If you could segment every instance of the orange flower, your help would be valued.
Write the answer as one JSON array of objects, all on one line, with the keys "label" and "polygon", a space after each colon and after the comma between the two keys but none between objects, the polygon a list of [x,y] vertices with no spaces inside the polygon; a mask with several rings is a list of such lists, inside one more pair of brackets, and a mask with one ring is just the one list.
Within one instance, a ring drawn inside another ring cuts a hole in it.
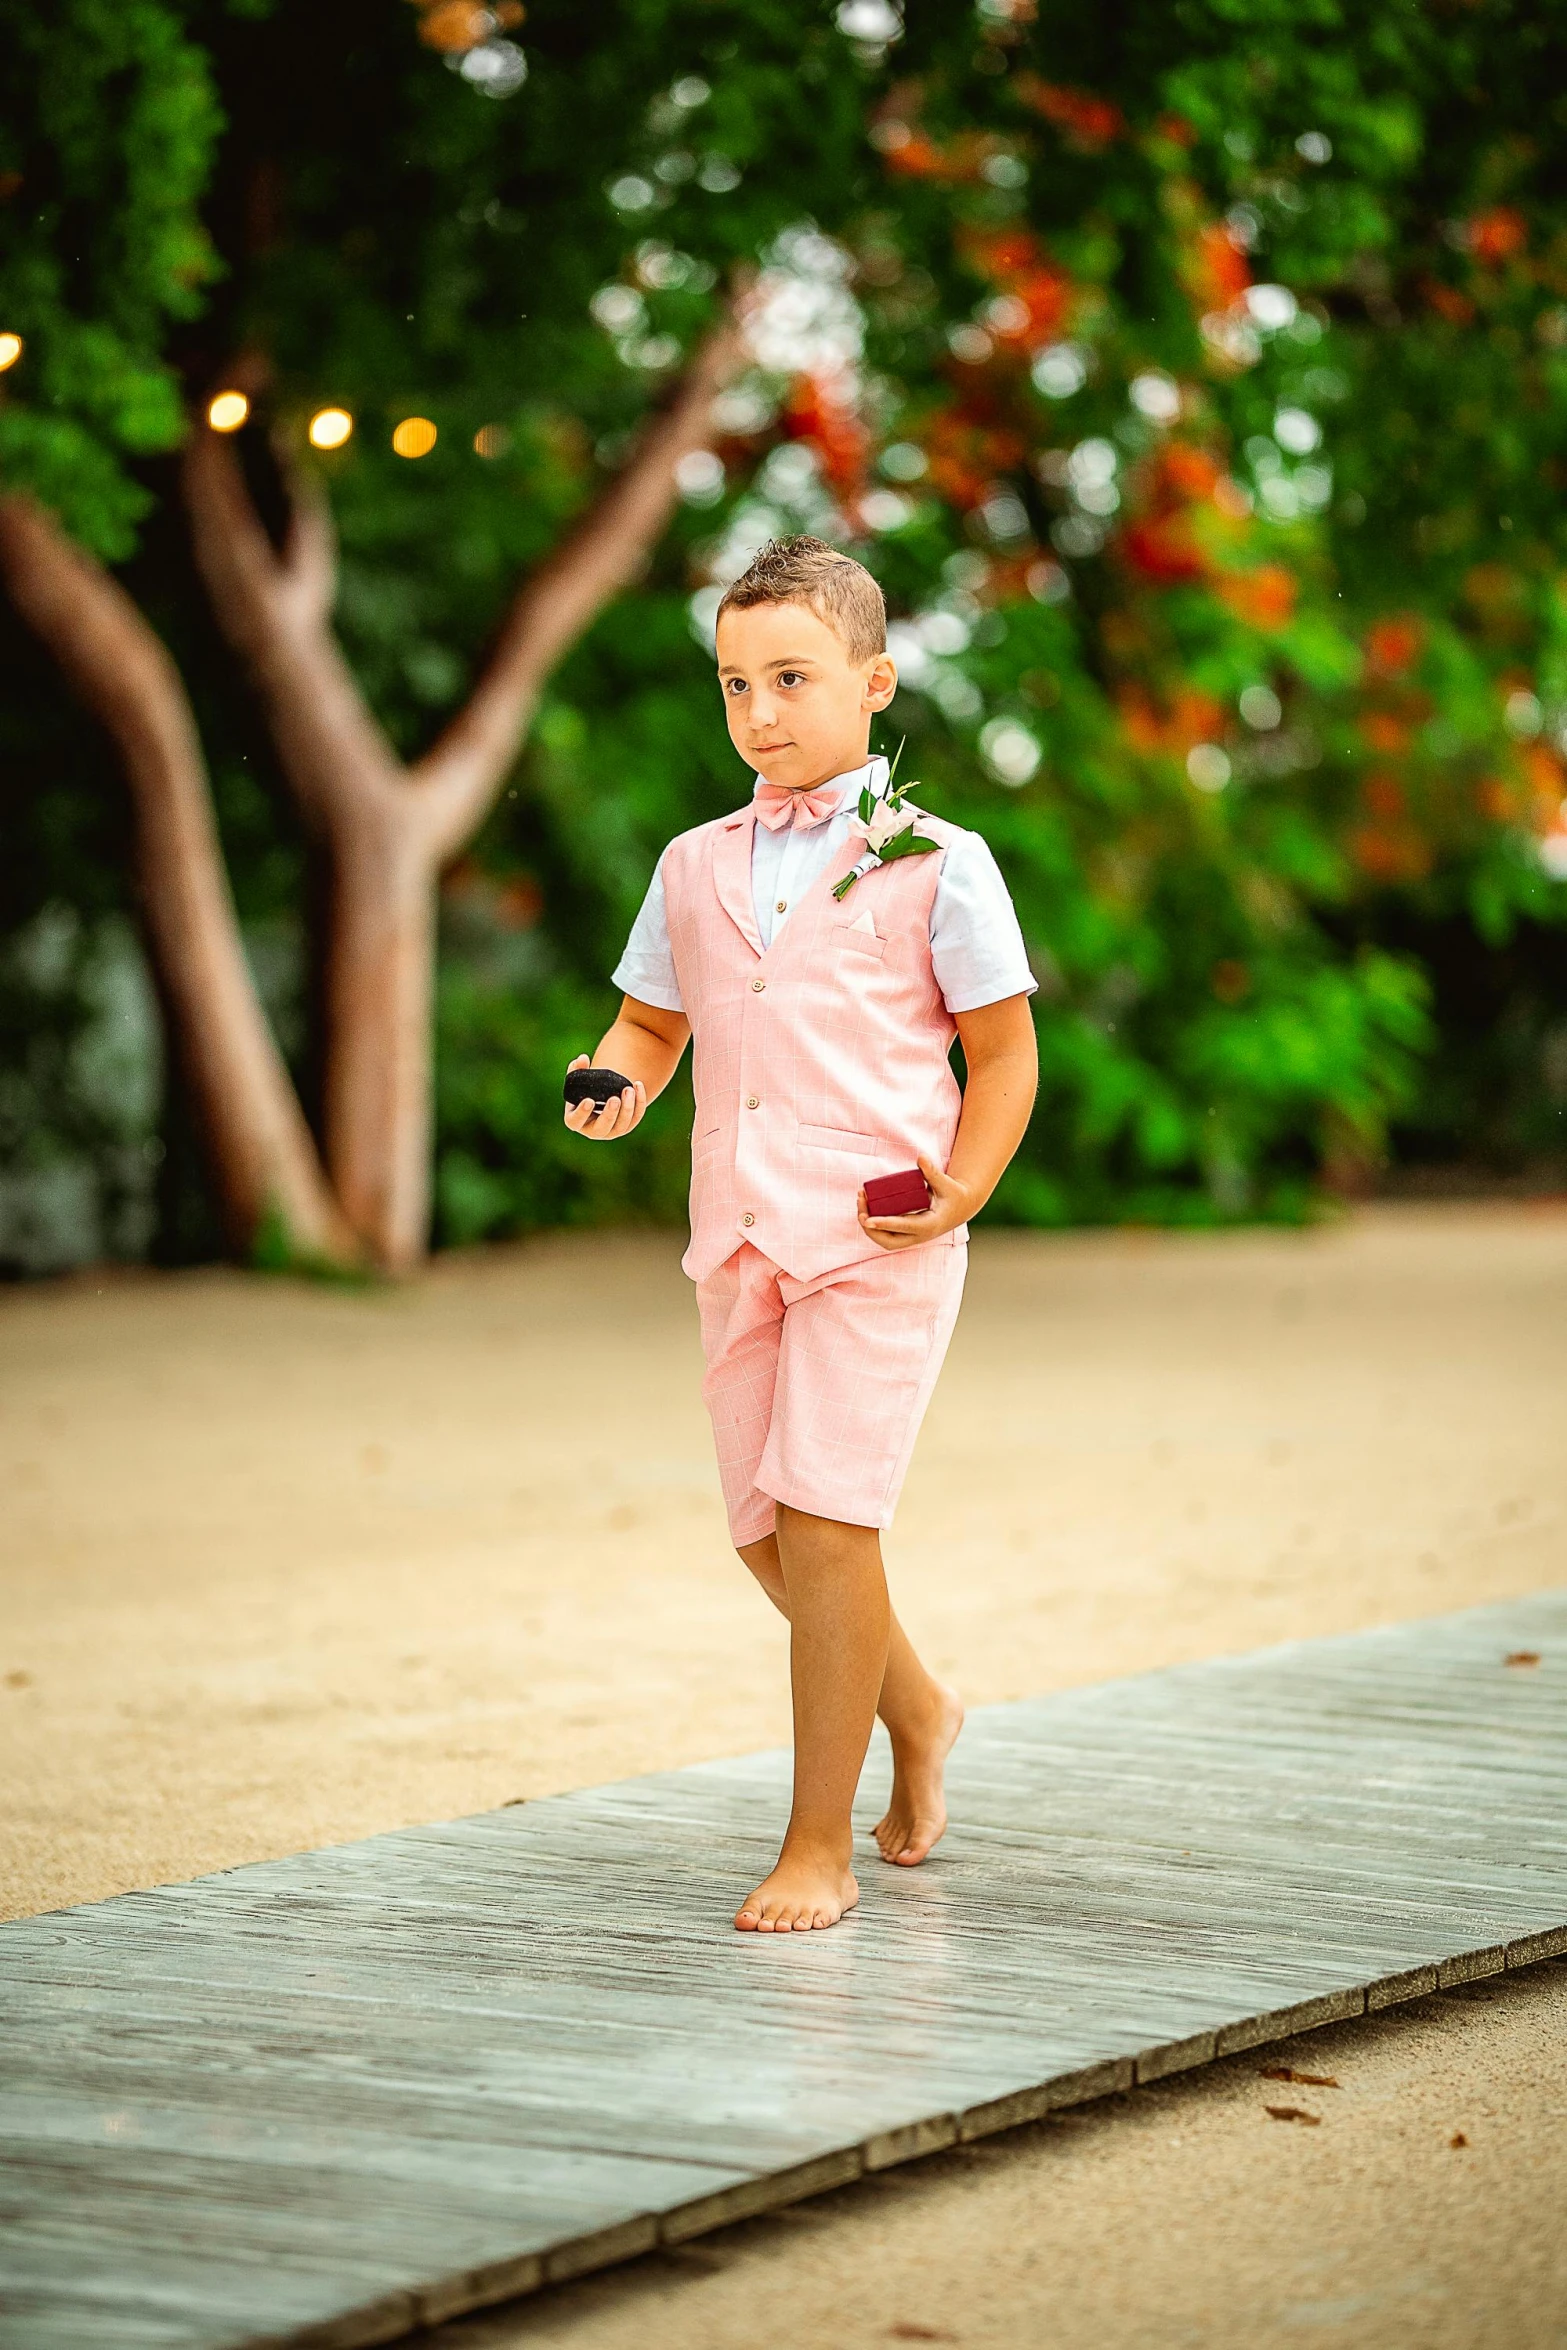
[{"label": "orange flower", "polygon": [[1373,671],[1393,675],[1407,669],[1417,658],[1423,644],[1423,632],[1419,620],[1414,615],[1398,615],[1374,622],[1365,640],[1368,662]]},{"label": "orange flower", "polygon": [[920,178],[939,178],[945,175],[942,152],[929,137],[905,124],[889,123],[881,127],[881,135],[875,139],[889,169],[904,176]]},{"label": "orange flower", "polygon": [[1002,339],[1019,341],[1029,348],[1054,339],[1065,322],[1073,292],[1072,279],[1046,255],[1037,238],[1025,230],[1008,230],[988,235],[969,235],[959,241],[965,259],[973,271],[1022,303],[1029,314],[1022,327],[1002,331]]},{"label": "orange flower", "polygon": [[1243,296],[1252,279],[1245,255],[1221,223],[1210,223],[1197,233],[1184,254],[1183,277],[1202,312],[1225,311]]},{"label": "orange flower", "polygon": [[1382,770],[1375,770],[1366,776],[1362,785],[1362,798],[1369,815],[1389,823],[1405,814],[1407,803],[1403,786],[1397,777]]},{"label": "orange flower", "polygon": [[437,0],[434,6],[424,6],[421,0],[422,10],[418,36],[427,45],[444,54],[457,55],[471,50],[486,40],[492,28],[489,11],[474,0]]},{"label": "orange flower", "polygon": [[1223,705],[1213,696],[1191,688],[1179,688],[1175,694],[1168,730],[1182,753],[1199,742],[1212,741],[1222,732],[1224,725]]},{"label": "orange flower", "polygon": [[1030,73],[1018,75],[1012,85],[1016,96],[1063,132],[1070,142],[1089,151],[1099,150],[1124,134],[1127,126],[1120,109],[1110,101],[1083,90],[1049,83]]},{"label": "orange flower", "polygon": [[1123,555],[1132,568],[1154,583],[1169,585],[1198,582],[1205,576],[1206,566],[1188,513],[1178,510],[1133,521],[1121,531],[1118,544]]},{"label": "orange flower", "polygon": [[1004,151],[1004,143],[989,135],[978,131],[964,132],[944,144],[937,143],[924,130],[890,118],[877,126],[871,135],[889,169],[906,176],[921,177],[956,185],[980,180],[984,163]]},{"label": "orange flower", "polygon": [[1185,117],[1172,113],[1166,113],[1157,118],[1154,127],[1157,136],[1184,149],[1189,148],[1196,142],[1196,129]]},{"label": "orange flower", "polygon": [[985,501],[998,477],[1014,470],[1024,461],[1025,445],[1019,434],[991,423],[966,408],[954,406],[939,412],[928,424],[923,441],[929,464],[929,477],[937,492],[959,508],[969,509]]},{"label": "orange flower", "polygon": [[1220,477],[1221,467],[1209,452],[1186,442],[1172,440],[1166,442],[1159,454],[1156,476],[1157,488],[1185,501],[1198,501],[1212,496]]},{"label": "orange flower", "polygon": [[803,376],[794,380],[785,405],[784,424],[790,437],[810,442],[818,450],[825,478],[840,496],[854,491],[863,483],[869,462],[871,436],[852,404],[842,397],[836,384],[821,378]]},{"label": "orange flower", "polygon": [[1397,755],[1407,748],[1410,730],[1405,722],[1392,714],[1384,711],[1370,711],[1362,715],[1360,727],[1363,738],[1371,749],[1385,755]]},{"label": "orange flower", "polygon": [[1224,729],[1223,706],[1212,696],[1192,688],[1177,688],[1167,709],[1162,712],[1144,688],[1130,684],[1120,691],[1118,705],[1127,740],[1136,751],[1182,757],[1197,743],[1214,740]]},{"label": "orange flower", "polygon": [[1121,691],[1118,702],[1123,729],[1132,749],[1149,754],[1162,746],[1162,731],[1160,719],[1150,699],[1141,688],[1128,686]]},{"label": "orange flower", "polygon": [[1469,324],[1475,316],[1474,303],[1459,290],[1428,276],[1422,282],[1422,290],[1428,305],[1440,315],[1455,324]]},{"label": "orange flower", "polygon": [[1521,761],[1529,786],[1534,820],[1538,829],[1547,830],[1554,824],[1567,788],[1567,774],[1560,759],[1543,744],[1532,744],[1521,752]]},{"label": "orange flower", "polygon": [[1045,257],[1037,239],[1026,229],[1011,229],[993,234],[960,236],[959,243],[965,258],[978,273],[1003,284],[1039,266]]},{"label": "orange flower", "polygon": [[[1194,521],[1194,509],[1213,500],[1221,505],[1225,476],[1212,452],[1179,439],[1167,441],[1144,471],[1146,512],[1123,529],[1119,543],[1127,561],[1147,579],[1164,584],[1192,583],[1210,576],[1213,564],[1203,548]],[[1288,618],[1293,606],[1293,582],[1282,606],[1270,572],[1250,575],[1259,585],[1245,592],[1220,584],[1220,593],[1249,602],[1246,617],[1254,611],[1278,612],[1278,619],[1258,623],[1273,626]],[[1277,579],[1288,580],[1289,575],[1279,570]]]},{"label": "orange flower", "polygon": [[1062,273],[1043,267],[1031,271],[1014,281],[1007,290],[1024,303],[1029,313],[1029,322],[1019,335],[1030,347],[1054,340],[1065,323],[1073,289],[1070,279]]},{"label": "orange flower", "polygon": [[1368,825],[1352,833],[1349,843],[1351,855],[1364,873],[1373,880],[1388,884],[1421,880],[1430,871],[1433,860],[1430,844],[1411,827],[1389,828]]},{"label": "orange flower", "polygon": [[1473,216],[1467,224],[1467,243],[1476,260],[1485,266],[1500,266],[1522,250],[1527,242],[1527,224],[1522,213],[1510,207],[1498,206]]},{"label": "orange flower", "polygon": [[1492,776],[1481,779],[1475,787],[1475,800],[1480,813],[1497,822],[1511,822],[1518,813],[1516,788],[1504,779]]},{"label": "orange flower", "polygon": [[1292,618],[1299,584],[1292,574],[1280,565],[1264,564],[1251,571],[1230,573],[1216,582],[1218,593],[1236,616],[1251,626],[1265,631],[1283,628]]}]

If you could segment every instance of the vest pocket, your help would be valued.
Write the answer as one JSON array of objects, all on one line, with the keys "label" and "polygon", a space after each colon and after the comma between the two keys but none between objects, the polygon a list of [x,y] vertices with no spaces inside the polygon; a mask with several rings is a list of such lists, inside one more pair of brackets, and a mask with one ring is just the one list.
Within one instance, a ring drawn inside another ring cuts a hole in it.
[{"label": "vest pocket", "polygon": [[691,1149],[693,1158],[699,1157],[718,1143],[723,1130],[721,1125],[716,1125],[699,1134],[693,1134]]},{"label": "vest pocket", "polygon": [[826,1149],[850,1153],[878,1156],[887,1155],[888,1145],[878,1137],[858,1132],[801,1123],[797,1129],[798,1142],[802,1147]]},{"label": "vest pocket", "polygon": [[833,936],[838,945],[881,960],[885,955],[887,943],[885,938],[849,924],[834,925]]}]

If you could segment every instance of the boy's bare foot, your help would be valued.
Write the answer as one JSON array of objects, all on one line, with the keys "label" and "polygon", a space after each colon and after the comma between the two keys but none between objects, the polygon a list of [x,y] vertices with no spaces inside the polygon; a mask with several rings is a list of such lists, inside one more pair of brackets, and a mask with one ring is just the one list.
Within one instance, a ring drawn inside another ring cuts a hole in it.
[{"label": "boy's bare foot", "polygon": [[775,1869],[745,1901],[733,1920],[737,1930],[770,1933],[803,1932],[831,1927],[859,1901],[859,1885],[851,1870],[826,1854],[790,1850],[787,1845]]},{"label": "boy's bare foot", "polygon": [[955,1691],[933,1682],[936,1700],[927,1724],[912,1738],[906,1735],[893,1742],[894,1776],[889,1808],[873,1832],[884,1861],[912,1868],[926,1859],[948,1824],[944,1792],[944,1764],[964,1722],[964,1708]]}]

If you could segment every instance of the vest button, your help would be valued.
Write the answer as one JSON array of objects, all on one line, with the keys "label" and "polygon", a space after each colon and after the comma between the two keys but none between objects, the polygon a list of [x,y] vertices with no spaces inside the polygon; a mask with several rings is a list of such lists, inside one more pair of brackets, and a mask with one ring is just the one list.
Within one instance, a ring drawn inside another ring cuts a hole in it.
[{"label": "vest button", "polygon": [[779,900],[775,906],[775,912],[781,913],[787,910],[787,901]]},{"label": "vest button", "polygon": [[753,992],[763,992],[765,989],[766,982],[760,978],[755,978],[751,984]]},{"label": "vest button", "polygon": [[759,1097],[752,1096],[747,1098],[746,1107],[750,1110],[756,1110],[759,1106]]},{"label": "vest button", "polygon": [[746,1227],[754,1226],[755,1220],[754,1214],[748,1212],[742,1215],[741,1220],[742,1225]]}]

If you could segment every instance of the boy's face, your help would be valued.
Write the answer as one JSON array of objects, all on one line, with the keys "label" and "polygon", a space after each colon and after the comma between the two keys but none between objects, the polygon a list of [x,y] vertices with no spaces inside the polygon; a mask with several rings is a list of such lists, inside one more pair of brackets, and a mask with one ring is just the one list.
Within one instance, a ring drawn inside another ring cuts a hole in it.
[{"label": "boy's face", "polygon": [[852,664],[841,637],[806,605],[791,602],[762,604],[724,612],[717,627],[717,660],[730,737],[741,757],[767,781],[792,790],[806,790],[865,763],[871,721],[892,699],[898,682],[895,667],[885,652]]}]

